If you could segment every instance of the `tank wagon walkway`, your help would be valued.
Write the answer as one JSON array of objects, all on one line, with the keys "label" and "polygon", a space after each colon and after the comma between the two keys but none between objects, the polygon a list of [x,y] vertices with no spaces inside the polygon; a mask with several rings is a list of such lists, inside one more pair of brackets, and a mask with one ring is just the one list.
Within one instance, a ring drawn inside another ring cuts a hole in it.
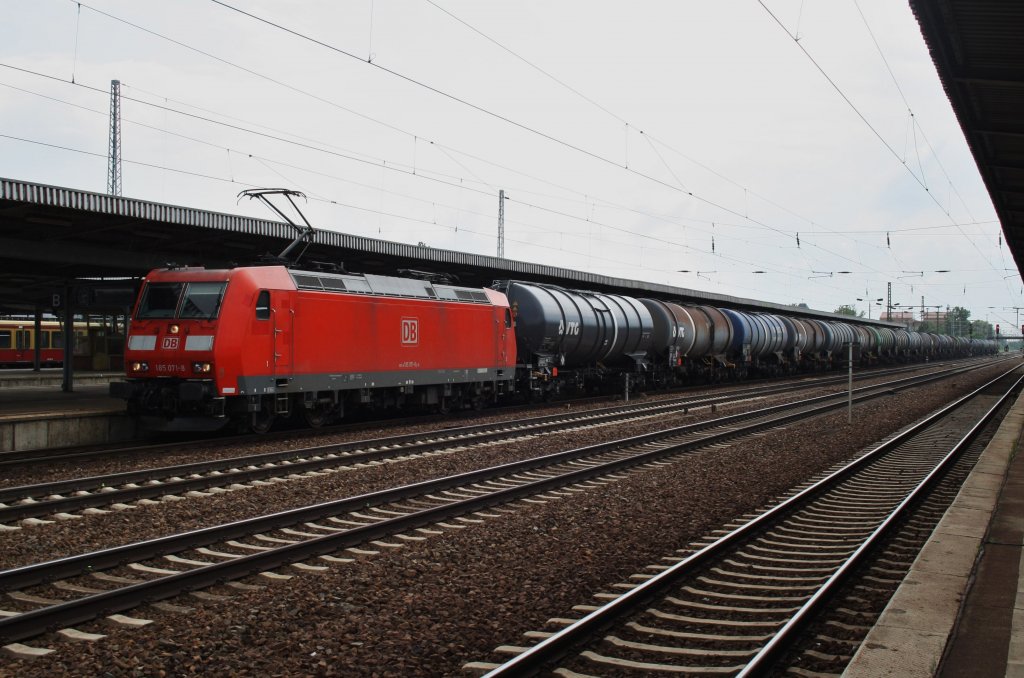
[{"label": "tank wagon walkway", "polygon": [[942,678],[1011,676],[1024,678],[1024,454],[1018,454],[1024,442],[1024,395],[1016,401],[954,502],[919,555],[907,577],[843,674],[846,678],[874,678],[882,676],[921,678],[936,676]]}]

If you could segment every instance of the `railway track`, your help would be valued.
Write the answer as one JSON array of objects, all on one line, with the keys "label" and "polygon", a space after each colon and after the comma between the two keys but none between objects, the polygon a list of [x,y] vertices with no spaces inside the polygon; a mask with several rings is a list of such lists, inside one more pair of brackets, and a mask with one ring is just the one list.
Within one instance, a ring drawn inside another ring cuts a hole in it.
[{"label": "railway track", "polygon": [[[298,571],[319,570],[347,560],[424,539],[443,530],[463,529],[501,515],[516,503],[568,496],[621,479],[630,471],[663,463],[666,459],[845,407],[845,395],[819,397],[660,432],[521,461],[373,493],[0,572],[0,591],[5,591],[13,609],[0,611],[0,643],[12,643],[192,591],[258,574],[269,579],[285,578]],[[859,402],[920,383],[920,378],[874,387],[856,397]],[[289,565],[288,575],[275,571]]]},{"label": "railway track", "polygon": [[[119,456],[128,457],[156,456],[193,448],[198,441],[209,442],[222,446],[277,442],[287,443],[302,439],[332,434],[355,432],[378,427],[388,419],[339,424],[312,429],[289,429],[262,434],[219,435],[197,438],[188,436],[179,440],[164,440],[153,443],[106,446],[91,445],[80,448],[41,449],[0,452],[0,469],[21,469],[39,466],[50,466],[60,463],[70,465]],[[453,421],[473,415],[458,413],[443,416],[439,415],[401,416],[402,425],[435,423],[441,426],[451,426]],[[925,363],[894,368],[871,368],[858,370],[856,379],[875,378],[925,369]],[[823,377],[809,377],[798,380],[804,384],[812,380],[822,385],[845,383],[846,375]],[[989,361],[990,357],[955,360],[941,363],[945,365],[979,364]],[[607,396],[571,399],[564,404],[571,405],[608,400]],[[515,411],[529,406],[511,405],[490,412]],[[683,387],[680,391],[707,389],[706,384],[694,387]],[[777,382],[749,387],[754,389],[777,386]],[[727,394],[733,394],[747,389],[730,387]],[[784,382],[793,383],[791,379]]]},{"label": "railway track", "polygon": [[[855,592],[851,581],[882,545],[905,550],[909,547],[897,534],[904,523],[922,533],[915,511],[1023,385],[1024,379],[1013,369],[816,482],[811,483],[775,507],[693,545],[692,552],[676,553],[609,591],[595,596],[601,605],[581,605],[574,609],[581,618],[551,620],[561,630],[528,632],[535,646],[500,646],[495,655],[515,655],[506,662],[472,662],[465,667],[491,678],[553,673],[564,676],[715,675],[761,676],[785,670],[776,664],[782,658],[808,676],[839,672],[851,651],[850,630],[864,623],[864,613],[851,610],[868,590],[895,585],[891,556],[870,569]],[[819,624],[815,640],[805,640],[807,627],[828,607],[839,619],[829,628]],[[822,638],[834,651],[821,652]],[[931,519],[937,519],[933,505],[927,507]]]},{"label": "railway track", "polygon": [[[729,391],[725,394],[696,396],[618,406],[580,412],[567,411],[554,415],[444,429],[430,433],[416,433],[375,439],[324,445],[111,474],[76,478],[23,486],[0,488],[0,525],[10,529],[20,521],[38,521],[49,518],[74,519],[80,512],[111,507],[122,510],[136,502],[150,502],[199,492],[242,489],[249,484],[337,470],[341,468],[477,445],[505,442],[520,438],[687,412],[698,407],[712,407],[844,382],[844,377],[811,382],[774,384]],[[891,382],[887,385],[862,387],[858,392],[868,389],[904,387],[964,372],[974,366],[958,365],[940,370]],[[834,394],[830,398],[842,398],[844,394]]]}]

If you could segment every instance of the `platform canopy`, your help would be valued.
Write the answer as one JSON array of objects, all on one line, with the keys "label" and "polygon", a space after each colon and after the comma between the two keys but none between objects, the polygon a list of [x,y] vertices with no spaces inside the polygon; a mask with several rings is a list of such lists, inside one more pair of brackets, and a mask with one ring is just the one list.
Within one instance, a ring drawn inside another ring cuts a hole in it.
[{"label": "platform canopy", "polygon": [[[0,178],[0,312],[31,312],[38,304],[44,311],[53,309],[54,295],[61,295],[69,281],[74,281],[73,307],[111,313],[125,310],[124,290],[134,289],[138,279],[152,269],[171,263],[215,268],[252,264],[263,255],[280,253],[297,235],[290,224]],[[484,287],[500,279],[521,279],[580,289],[639,296],[647,296],[757,311],[864,322],[847,316],[784,305],[501,258],[387,241],[330,231],[318,231],[302,259],[303,267],[343,265],[348,272],[398,276],[407,270],[453,275],[459,284]]]},{"label": "platform canopy", "polygon": [[940,77],[991,198],[1019,271],[1024,271],[1024,2],[1009,0],[910,0]]}]

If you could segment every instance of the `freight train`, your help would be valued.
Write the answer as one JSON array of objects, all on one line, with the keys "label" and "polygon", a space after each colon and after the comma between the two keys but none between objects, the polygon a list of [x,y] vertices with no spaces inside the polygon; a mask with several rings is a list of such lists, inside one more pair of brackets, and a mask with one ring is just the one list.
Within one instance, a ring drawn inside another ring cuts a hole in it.
[{"label": "freight train", "polygon": [[563,391],[593,391],[622,386],[638,389],[832,368],[844,363],[851,343],[861,363],[898,362],[997,353],[996,342],[848,323],[586,291],[522,281],[501,281],[488,288],[472,288],[419,278],[298,270],[280,264],[215,270],[173,266],[152,271],[144,280],[133,314],[125,354],[126,380],[111,383],[111,395],[126,400],[129,411],[167,429],[217,428],[230,422],[253,431],[267,431],[277,417],[294,416],[315,427],[342,417],[348,409],[424,406],[441,410],[479,406],[514,395],[545,398]]}]

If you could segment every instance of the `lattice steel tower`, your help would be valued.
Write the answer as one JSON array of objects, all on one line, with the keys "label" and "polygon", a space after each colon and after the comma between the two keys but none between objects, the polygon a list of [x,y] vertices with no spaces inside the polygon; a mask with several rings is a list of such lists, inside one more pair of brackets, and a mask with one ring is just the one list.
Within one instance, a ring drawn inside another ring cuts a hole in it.
[{"label": "lattice steel tower", "polygon": [[107,193],[116,196],[121,196],[122,192],[121,132],[120,93],[120,80],[111,80],[110,116],[109,140],[108,153]]},{"label": "lattice steel tower", "polygon": [[498,228],[497,251],[497,258],[504,258],[505,254],[505,237],[504,214],[505,193],[503,189],[499,191],[499,209]]}]

